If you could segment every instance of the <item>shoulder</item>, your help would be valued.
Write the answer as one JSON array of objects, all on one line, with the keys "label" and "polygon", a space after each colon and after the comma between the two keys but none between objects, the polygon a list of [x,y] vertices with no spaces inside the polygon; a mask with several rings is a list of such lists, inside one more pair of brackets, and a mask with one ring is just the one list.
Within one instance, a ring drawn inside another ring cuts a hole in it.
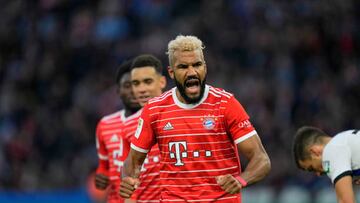
[{"label": "shoulder", "polygon": [[338,146],[347,145],[348,141],[348,140],[353,133],[353,130],[345,130],[347,131],[343,131],[335,135],[326,146],[328,148],[330,148]]},{"label": "shoulder", "polygon": [[110,123],[118,121],[121,121],[121,115],[123,111],[124,110],[122,110],[106,115],[100,119],[99,123]]},{"label": "shoulder", "polygon": [[220,97],[226,100],[228,100],[234,97],[234,95],[232,93],[228,92],[221,88],[214,87],[209,85],[209,94],[216,97]]},{"label": "shoulder", "polygon": [[161,96],[155,97],[153,98],[148,101],[147,106],[156,106],[164,104],[166,104],[172,101],[171,99],[172,97],[172,90],[173,89],[169,90],[160,95]]}]

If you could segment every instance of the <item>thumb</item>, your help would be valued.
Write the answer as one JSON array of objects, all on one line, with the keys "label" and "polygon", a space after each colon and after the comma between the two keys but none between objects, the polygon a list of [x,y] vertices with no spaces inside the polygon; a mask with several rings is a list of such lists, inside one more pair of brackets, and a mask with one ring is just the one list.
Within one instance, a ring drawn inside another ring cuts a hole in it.
[{"label": "thumb", "polygon": [[223,185],[224,180],[224,176],[222,175],[218,176],[215,177],[217,184],[222,185]]},{"label": "thumb", "polygon": [[134,187],[135,189],[139,187],[138,186],[140,185],[140,180],[138,178],[134,178]]}]

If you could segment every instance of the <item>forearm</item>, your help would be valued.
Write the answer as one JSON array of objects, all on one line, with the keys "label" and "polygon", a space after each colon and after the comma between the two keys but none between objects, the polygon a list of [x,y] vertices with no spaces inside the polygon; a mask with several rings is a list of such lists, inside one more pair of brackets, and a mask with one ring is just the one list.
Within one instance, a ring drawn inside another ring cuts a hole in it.
[{"label": "forearm", "polygon": [[131,149],[127,158],[124,163],[124,169],[122,173],[122,177],[132,177],[136,178],[138,177],[140,173],[141,167],[146,156],[146,154],[144,153],[139,152],[132,149]]},{"label": "forearm", "polygon": [[352,177],[350,176],[344,176],[346,177],[342,177],[340,180],[339,179],[335,185],[335,190],[337,197],[338,202],[341,203],[354,203],[356,202],[354,193],[353,188],[352,181]]},{"label": "forearm", "polygon": [[250,160],[244,171],[241,173],[241,177],[246,181],[248,185],[253,184],[259,181],[265,177],[270,171],[271,167],[270,159],[266,153],[261,153],[253,156]]}]

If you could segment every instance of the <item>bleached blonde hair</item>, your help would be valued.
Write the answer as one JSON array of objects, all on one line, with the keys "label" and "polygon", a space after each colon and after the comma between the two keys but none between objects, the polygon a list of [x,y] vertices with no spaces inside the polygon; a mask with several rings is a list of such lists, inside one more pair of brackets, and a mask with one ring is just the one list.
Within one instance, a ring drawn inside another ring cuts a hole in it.
[{"label": "bleached blonde hair", "polygon": [[170,66],[172,66],[174,61],[174,52],[177,51],[191,51],[198,50],[202,53],[201,54],[203,58],[203,51],[201,51],[205,48],[202,41],[198,38],[195,36],[189,35],[183,36],[185,35],[178,35],[176,38],[168,43],[168,51],[165,53],[168,54],[169,62]]}]

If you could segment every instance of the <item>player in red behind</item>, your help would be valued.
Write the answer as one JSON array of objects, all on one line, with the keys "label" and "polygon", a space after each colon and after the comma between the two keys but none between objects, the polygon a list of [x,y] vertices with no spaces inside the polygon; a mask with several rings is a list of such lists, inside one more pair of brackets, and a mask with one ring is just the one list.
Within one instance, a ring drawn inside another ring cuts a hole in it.
[{"label": "player in red behind", "polygon": [[[161,155],[160,164],[160,178],[161,184],[149,186],[155,188],[161,188],[161,202],[241,202],[240,192],[242,188],[259,181],[267,175],[270,170],[270,161],[254,128],[249,120],[249,117],[241,105],[232,94],[220,89],[205,84],[207,67],[204,59],[202,42],[194,36],[179,36],[168,44],[168,50],[170,66],[168,70],[170,77],[174,80],[176,87],[158,97],[151,99],[143,109],[137,130],[132,141],[130,153],[125,163],[120,191],[121,197],[128,198],[138,186],[139,182],[138,175],[141,166],[151,147],[158,143]],[[250,161],[245,170],[241,173],[236,150]]]},{"label": "player in red behind", "polygon": [[[133,90],[134,94],[141,106],[143,106],[147,103],[149,99],[153,98],[162,94],[162,92],[166,85],[166,78],[162,74],[162,65],[159,59],[151,55],[140,55],[133,60],[131,71],[131,78]],[[140,179],[140,183],[131,198],[132,199],[138,202],[159,202],[160,196],[161,188],[152,186],[159,185],[159,168],[160,154],[158,146],[154,145],[149,152],[146,157],[142,167],[139,175]],[[135,135],[135,129],[132,134]]]},{"label": "player in red behind", "polygon": [[130,78],[131,61],[122,64],[119,68],[116,76],[117,92],[123,103],[124,109],[104,117],[98,123],[96,131],[96,144],[99,160],[99,164],[97,170],[96,169],[95,183],[97,189],[104,190],[110,185],[109,192],[106,202],[113,203],[125,202],[118,193],[118,189],[120,184],[120,176],[124,161],[128,155],[130,143],[130,139],[133,134],[132,133],[128,134],[127,132],[133,132],[136,128],[137,120],[141,112],[139,103],[138,103],[133,95]]}]

